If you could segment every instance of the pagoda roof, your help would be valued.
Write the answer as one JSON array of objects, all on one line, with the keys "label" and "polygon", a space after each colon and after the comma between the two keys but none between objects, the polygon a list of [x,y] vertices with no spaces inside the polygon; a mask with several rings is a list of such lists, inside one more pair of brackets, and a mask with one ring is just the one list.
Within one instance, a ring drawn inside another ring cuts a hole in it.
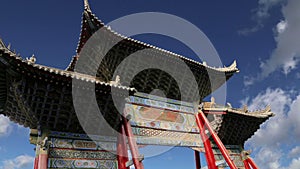
[{"label": "pagoda roof", "polygon": [[[148,53],[142,58],[150,58],[154,56],[158,57],[162,62],[175,63],[175,66],[179,65],[183,62],[188,66],[195,77],[198,85],[200,100],[212,93],[214,91],[222,85],[232,76],[239,71],[235,60],[229,67],[211,67],[204,62],[202,63],[189,58],[152,45],[140,41],[120,34],[116,32],[107,25],[106,25],[93,14],[87,0],[84,0],[84,10],[82,18],[81,31],[75,57],[74,55],[67,69],[69,71],[74,71],[77,62],[80,57],[82,49],[89,39],[97,30],[101,29],[108,37],[107,41],[118,41],[119,43],[114,46],[105,56],[98,68],[96,76],[100,78],[103,81],[107,82],[111,81],[115,72],[117,66],[124,61],[126,57],[135,52],[145,49],[152,49],[153,53]],[[195,92],[186,92],[191,98],[182,98],[180,94],[179,88],[174,80],[170,81],[171,77],[160,71],[156,70],[157,71],[146,71],[142,72],[131,81],[133,82],[124,84],[122,85],[133,87],[139,92],[148,93],[152,92],[157,86],[161,86],[160,90],[164,91],[166,97],[174,99],[182,99],[188,101],[195,101]],[[93,60],[98,59],[93,56],[87,56],[92,60],[84,65],[83,66],[82,70],[90,70],[90,65],[94,65]],[[128,75],[124,73],[124,75],[120,75],[121,79],[126,79]],[[135,64],[143,65],[145,61],[142,60]],[[130,68],[126,68],[122,71],[127,73],[127,69],[132,69],[129,65]],[[187,83],[185,82],[190,79],[184,79],[182,83]],[[185,73],[180,75],[184,77]],[[160,82],[156,80],[160,78]],[[147,83],[144,83],[146,78]]]},{"label": "pagoda roof", "polygon": [[233,62],[230,66],[226,67],[227,66],[221,67],[214,67],[210,66],[205,63],[202,63],[194,60],[182,55],[161,48],[129,37],[123,35],[115,31],[109,26],[107,25],[99,19],[98,18],[91,10],[88,0],[84,0],[84,10],[82,18],[81,27],[81,31],[79,41],[77,46],[75,59],[72,60],[69,65],[67,69],[69,70],[73,70],[76,63],[75,63],[80,55],[80,53],[85,44],[88,40],[95,32],[101,28],[115,36],[125,40],[132,44],[145,46],[143,47],[148,48],[152,48],[166,54],[172,55],[173,57],[182,59],[189,62],[196,64],[198,66],[205,67],[208,69],[212,69],[216,71],[224,72],[228,72],[235,73],[240,71],[237,67],[236,61]]},{"label": "pagoda roof", "polygon": [[[128,41],[133,44],[137,45],[141,45],[147,48],[149,47],[159,51],[163,53],[169,54],[176,58],[176,57],[196,64],[196,65],[205,67],[209,69],[212,69],[216,71],[225,72],[231,72],[235,73],[240,71],[237,67],[236,62],[235,60],[230,66],[226,67],[214,67],[210,66],[205,63],[202,63],[194,60],[182,55],[161,48],[129,37],[123,35],[115,31],[109,26],[107,25],[99,19],[98,18],[92,11],[89,5],[88,0],[84,0],[84,10],[82,18],[81,27],[81,32],[76,51],[76,54],[79,55],[81,51],[85,44],[92,35],[101,28],[104,28],[107,32],[112,34],[120,38]],[[77,61],[73,59],[67,69],[69,69],[73,70],[74,67],[72,67],[74,61],[76,62]],[[79,56],[74,56],[77,57]]]},{"label": "pagoda roof", "polygon": [[210,114],[217,115],[220,120],[218,120],[217,129],[214,129],[217,131],[220,138],[223,142],[225,144],[243,145],[245,141],[252,137],[256,131],[260,128],[260,125],[271,117],[275,115],[271,110],[270,106],[267,106],[265,109],[253,111],[248,110],[247,105],[242,108],[232,108],[230,104],[226,105],[228,106],[219,105],[213,102],[204,102],[202,109],[204,113]]},{"label": "pagoda roof", "polygon": [[[170,51],[150,44],[128,37],[117,32],[103,22],[93,13],[92,12],[88,4],[87,5],[85,4],[84,12],[83,12],[80,37],[77,46],[75,59],[72,60],[67,68],[69,70],[73,70],[77,60],[80,55],[80,53],[85,44],[88,40],[95,32],[101,28],[115,36],[125,40],[132,44],[144,46],[146,48],[151,48],[166,54],[168,54],[176,58],[179,58],[192,63],[196,64],[197,66],[201,66],[218,71],[223,72],[231,72],[235,73],[240,71],[237,67],[236,61],[233,62],[230,66],[226,67],[227,66],[221,67],[214,67],[210,66],[205,63],[202,63],[194,60],[187,57]],[[87,2],[86,0],[84,1]]]}]

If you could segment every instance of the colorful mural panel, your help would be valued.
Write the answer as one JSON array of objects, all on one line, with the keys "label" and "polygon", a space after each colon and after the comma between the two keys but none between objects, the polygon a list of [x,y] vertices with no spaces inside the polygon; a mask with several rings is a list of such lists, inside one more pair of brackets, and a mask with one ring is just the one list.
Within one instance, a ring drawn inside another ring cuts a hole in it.
[{"label": "colorful mural panel", "polygon": [[126,104],[125,111],[126,113],[131,115],[132,117],[130,121],[133,128],[133,134],[137,137],[137,144],[152,145],[182,146],[195,147],[203,146],[195,123],[195,119],[194,114],[184,113],[167,110],[136,105],[130,104]]},{"label": "colorful mural panel", "polygon": [[195,119],[194,114],[178,112],[167,110],[156,108],[147,107],[143,106],[130,104],[126,104],[125,109],[126,114],[128,114],[132,116],[131,120],[131,124],[132,126],[143,127],[160,129],[177,131],[186,132],[199,132]]}]

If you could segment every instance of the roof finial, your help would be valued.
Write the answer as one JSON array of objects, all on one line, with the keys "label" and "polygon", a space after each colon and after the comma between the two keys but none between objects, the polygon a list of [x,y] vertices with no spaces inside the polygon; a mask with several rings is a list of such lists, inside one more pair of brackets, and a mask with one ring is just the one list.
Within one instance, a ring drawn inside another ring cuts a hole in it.
[{"label": "roof finial", "polygon": [[84,0],[84,9],[90,11],[91,11],[88,0]]}]

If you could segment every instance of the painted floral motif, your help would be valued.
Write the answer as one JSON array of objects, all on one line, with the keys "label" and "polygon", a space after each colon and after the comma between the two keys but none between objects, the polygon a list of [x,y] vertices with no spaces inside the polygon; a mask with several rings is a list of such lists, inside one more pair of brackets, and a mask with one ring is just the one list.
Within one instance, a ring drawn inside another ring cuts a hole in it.
[{"label": "painted floral motif", "polygon": [[91,141],[84,141],[80,140],[76,140],[73,142],[74,148],[89,149],[97,149],[97,144],[95,142]]},{"label": "painted floral motif", "polygon": [[50,158],[49,161],[49,167],[52,168],[61,168],[68,169],[66,168],[82,169],[89,168],[89,169],[93,168],[110,169],[117,169],[117,161],[115,160],[84,160],[68,159]]},{"label": "painted floral motif", "polygon": [[77,150],[65,149],[61,149],[52,148],[49,152],[49,157],[52,158],[68,158],[85,159],[116,159],[116,155],[113,154],[109,152],[101,151],[91,151]]},{"label": "painted floral motif", "polygon": [[55,138],[51,138],[51,143],[52,141],[51,147],[54,148],[67,148],[76,149],[95,150],[103,150],[116,151],[116,143],[114,142],[104,142],[100,141],[96,142],[87,140],[81,140],[67,139]]}]

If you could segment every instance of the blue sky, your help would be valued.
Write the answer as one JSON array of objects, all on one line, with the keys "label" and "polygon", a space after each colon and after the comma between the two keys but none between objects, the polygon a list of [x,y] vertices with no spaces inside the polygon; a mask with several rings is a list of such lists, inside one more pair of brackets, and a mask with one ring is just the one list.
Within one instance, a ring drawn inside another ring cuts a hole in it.
[{"label": "blue sky", "polygon": [[[90,0],[91,8],[98,18],[107,23],[113,20],[126,15],[139,12],[162,12],[172,14],[184,18],[201,29],[211,41],[217,50],[224,65],[229,65],[233,60],[237,60],[240,73],[231,78],[227,84],[227,100],[235,107],[240,107],[244,104],[248,104],[249,109],[258,109],[270,104],[276,116],[263,125],[261,129],[246,144],[246,149],[252,149],[254,158],[261,168],[284,169],[298,169],[300,165],[300,118],[298,110],[300,109],[300,74],[299,70],[300,50],[299,42],[300,38],[300,0],[268,0],[246,1],[235,0],[227,1],[219,1],[215,0],[205,1],[153,0],[149,1],[131,0],[114,0],[108,1]],[[79,36],[83,4],[81,0],[47,0],[43,1],[33,0],[24,1],[18,0],[2,0],[0,31],[0,37],[7,43],[11,43],[11,48],[16,50],[24,58],[36,54],[37,63],[65,69],[75,53]],[[34,154],[33,146],[29,144],[29,130],[12,123],[6,118],[0,115],[0,169],[22,168],[23,169],[32,168],[32,162]],[[177,148],[160,156],[144,160],[146,168],[194,168],[193,152],[187,149]],[[140,40],[192,58],[196,58],[194,53],[183,44],[173,39],[157,35],[136,36]],[[122,33],[121,28],[114,28]]]}]

